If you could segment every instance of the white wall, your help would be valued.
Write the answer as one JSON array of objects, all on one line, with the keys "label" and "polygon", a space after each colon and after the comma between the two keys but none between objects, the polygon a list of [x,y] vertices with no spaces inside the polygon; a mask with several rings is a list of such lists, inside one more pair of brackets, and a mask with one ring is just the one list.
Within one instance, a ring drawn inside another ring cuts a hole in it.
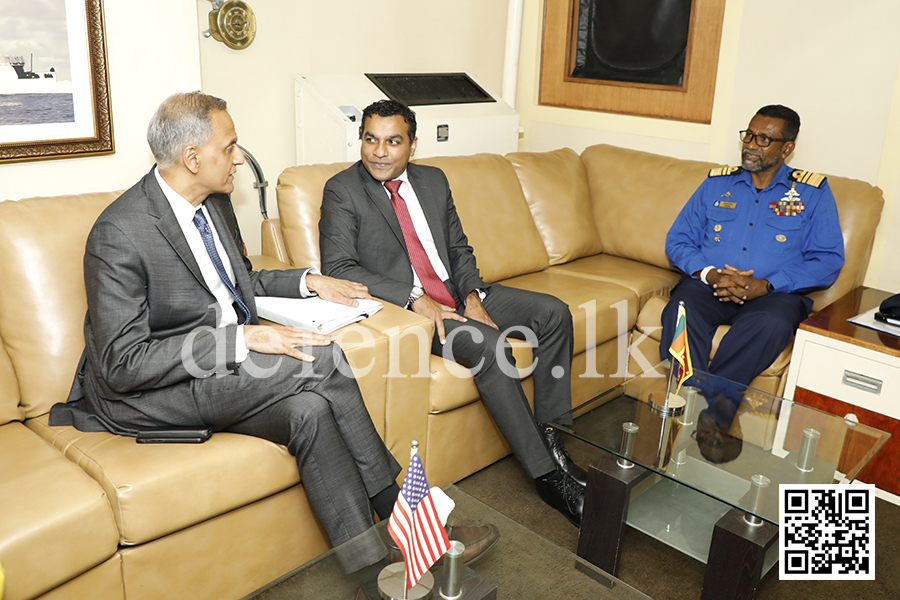
[{"label": "white wall", "polygon": [[[149,169],[153,162],[145,141],[145,126],[159,102],[173,92],[200,88],[228,99],[242,144],[259,159],[270,182],[270,215],[275,216],[274,184],[281,171],[294,163],[293,76],[310,73],[466,71],[497,92],[501,89],[508,0],[385,0],[377,4],[346,0],[256,0],[250,3],[258,18],[258,38],[248,49],[237,52],[199,34],[208,24],[209,1],[156,0],[153,10],[136,13],[129,2],[104,2],[116,153],[110,156],[0,165],[0,199],[127,188]],[[774,101],[796,107],[804,122],[792,164],[805,169],[863,179],[883,189],[886,201],[866,284],[900,292],[900,261],[894,260],[900,235],[900,211],[893,211],[900,192],[900,38],[893,29],[900,20],[900,3],[890,0],[849,3],[838,0],[727,0],[711,125],[704,125],[541,106],[537,104],[544,0],[525,0],[518,101],[524,133],[520,149],[540,151],[568,146],[578,151],[592,144],[607,143],[677,157],[737,164],[740,156],[735,132],[744,127],[757,107]],[[234,204],[251,253],[258,253],[260,215],[249,169],[239,169]]]},{"label": "white wall", "polygon": [[[383,0],[377,3],[354,0],[258,0],[249,2],[257,19],[257,37],[247,49],[235,51],[212,39],[200,40],[203,90],[226,99],[235,122],[240,144],[249,150],[261,164],[269,183],[269,217],[277,216],[274,185],[281,171],[295,164],[294,80],[295,74],[389,72],[467,72],[498,93],[501,89],[507,8],[507,0]],[[260,211],[250,169],[239,169],[232,199],[250,254],[259,253]],[[207,23],[210,4],[205,0],[196,0],[200,23]]]},{"label": "white wall", "polygon": [[789,105],[800,113],[802,125],[796,151],[788,162],[799,168],[860,179],[879,186],[885,193],[885,206],[865,284],[900,292],[900,261],[883,259],[896,253],[900,227],[900,219],[894,215],[900,177],[900,38],[896,34],[896,23],[900,22],[900,4],[894,0],[873,0],[853,4],[838,0],[727,0],[711,124],[704,125],[538,106],[540,47],[543,23],[543,0],[526,0],[521,69],[519,112],[525,132],[520,145],[522,150],[541,151],[567,146],[579,151],[592,144],[607,143],[682,158],[738,164],[740,147],[736,131],[745,128],[756,109],[771,102]]},{"label": "white wall", "polygon": [[125,189],[134,184],[154,163],[146,141],[146,126],[154,110],[165,97],[174,92],[200,88],[200,70],[196,11],[179,0],[155,0],[153,10],[136,10],[133,3],[106,0],[104,10],[115,150],[114,154],[105,156],[5,164],[0,165],[0,199],[19,199],[27,197]]}]

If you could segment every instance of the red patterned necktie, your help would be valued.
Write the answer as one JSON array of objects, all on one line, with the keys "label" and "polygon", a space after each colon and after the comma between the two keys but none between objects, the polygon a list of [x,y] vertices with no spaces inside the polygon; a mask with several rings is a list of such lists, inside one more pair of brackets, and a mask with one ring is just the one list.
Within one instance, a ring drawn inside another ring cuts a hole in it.
[{"label": "red patterned necktie", "polygon": [[456,310],[456,303],[444,283],[436,273],[426,252],[417,234],[405,202],[398,191],[402,181],[394,180],[383,183],[390,193],[390,199],[399,221],[411,263],[422,284],[426,294],[438,302]]}]

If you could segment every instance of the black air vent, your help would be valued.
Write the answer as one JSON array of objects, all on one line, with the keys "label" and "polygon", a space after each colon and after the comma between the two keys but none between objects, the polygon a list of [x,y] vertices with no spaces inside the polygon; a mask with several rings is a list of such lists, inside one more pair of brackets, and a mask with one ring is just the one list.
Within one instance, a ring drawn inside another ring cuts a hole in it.
[{"label": "black air vent", "polygon": [[388,98],[410,106],[446,104],[459,104],[496,101],[465,73],[450,73],[446,74],[365,74]]}]

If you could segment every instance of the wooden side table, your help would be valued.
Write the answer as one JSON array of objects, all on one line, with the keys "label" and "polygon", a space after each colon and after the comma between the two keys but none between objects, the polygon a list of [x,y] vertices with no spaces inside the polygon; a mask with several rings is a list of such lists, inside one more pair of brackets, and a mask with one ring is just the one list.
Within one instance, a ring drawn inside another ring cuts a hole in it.
[{"label": "wooden side table", "polygon": [[[800,325],[795,340],[784,396],[795,401],[840,416],[855,415],[859,422],[890,433],[891,438],[857,478],[890,493],[900,495],[900,338],[868,328],[849,323],[848,319],[880,305],[892,293],[865,287],[858,287],[832,304],[811,316]],[[851,443],[846,445],[848,453],[853,451]]]}]

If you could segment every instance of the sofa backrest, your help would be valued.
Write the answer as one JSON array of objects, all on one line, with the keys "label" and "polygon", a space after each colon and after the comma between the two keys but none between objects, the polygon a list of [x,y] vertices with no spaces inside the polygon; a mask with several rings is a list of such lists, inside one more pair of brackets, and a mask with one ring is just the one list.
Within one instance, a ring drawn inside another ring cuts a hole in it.
[{"label": "sofa backrest", "polygon": [[290,264],[298,268],[312,267],[321,268],[318,225],[320,218],[324,186],[331,177],[350,166],[353,163],[335,163],[331,164],[303,165],[288,168],[278,178],[276,193],[282,237]]},{"label": "sofa backrest", "polygon": [[[87,306],[83,274],[83,255],[87,236],[97,217],[121,192],[109,192],[0,202],[0,304],[0,335],[18,384],[20,406],[27,418],[47,413],[53,404],[66,399],[80,355],[84,347],[83,326]],[[3,381],[3,359],[0,355],[0,386]]]},{"label": "sofa backrest", "polygon": [[585,166],[579,155],[569,148],[547,152],[524,152],[507,154],[506,158],[514,167],[534,221],[548,254],[550,265],[562,264],[584,257],[601,253],[602,246],[595,222]]},{"label": "sofa backrest", "polygon": [[[607,145],[588,147],[582,154],[587,173],[597,226],[604,252],[671,269],[664,247],[666,234],[683,206],[716,164],[676,159]],[[837,280],[829,287],[809,294],[814,301],[814,310],[821,309],[863,283],[883,205],[883,195],[880,189],[865,182],[837,176],[827,176],[838,209],[845,246],[845,263]]]},{"label": "sofa backrest", "polygon": [[838,211],[844,241],[845,263],[836,281],[830,287],[808,294],[814,301],[814,310],[819,310],[838,299],[856,287],[863,284],[884,202],[882,190],[865,182],[837,176],[826,176],[832,190]]},{"label": "sofa backrest", "polygon": [[669,229],[682,208],[715,164],[677,159],[608,145],[597,145],[585,149],[581,156],[586,169],[596,224],[605,253],[665,268],[672,268],[665,252],[665,239]]},{"label": "sofa backrest", "polygon": [[502,156],[490,154],[478,154],[471,156],[426,158],[415,162],[440,168],[447,176],[456,207],[465,232],[474,251],[481,275],[486,282],[494,282],[542,270],[549,266],[549,258],[512,164]]}]

